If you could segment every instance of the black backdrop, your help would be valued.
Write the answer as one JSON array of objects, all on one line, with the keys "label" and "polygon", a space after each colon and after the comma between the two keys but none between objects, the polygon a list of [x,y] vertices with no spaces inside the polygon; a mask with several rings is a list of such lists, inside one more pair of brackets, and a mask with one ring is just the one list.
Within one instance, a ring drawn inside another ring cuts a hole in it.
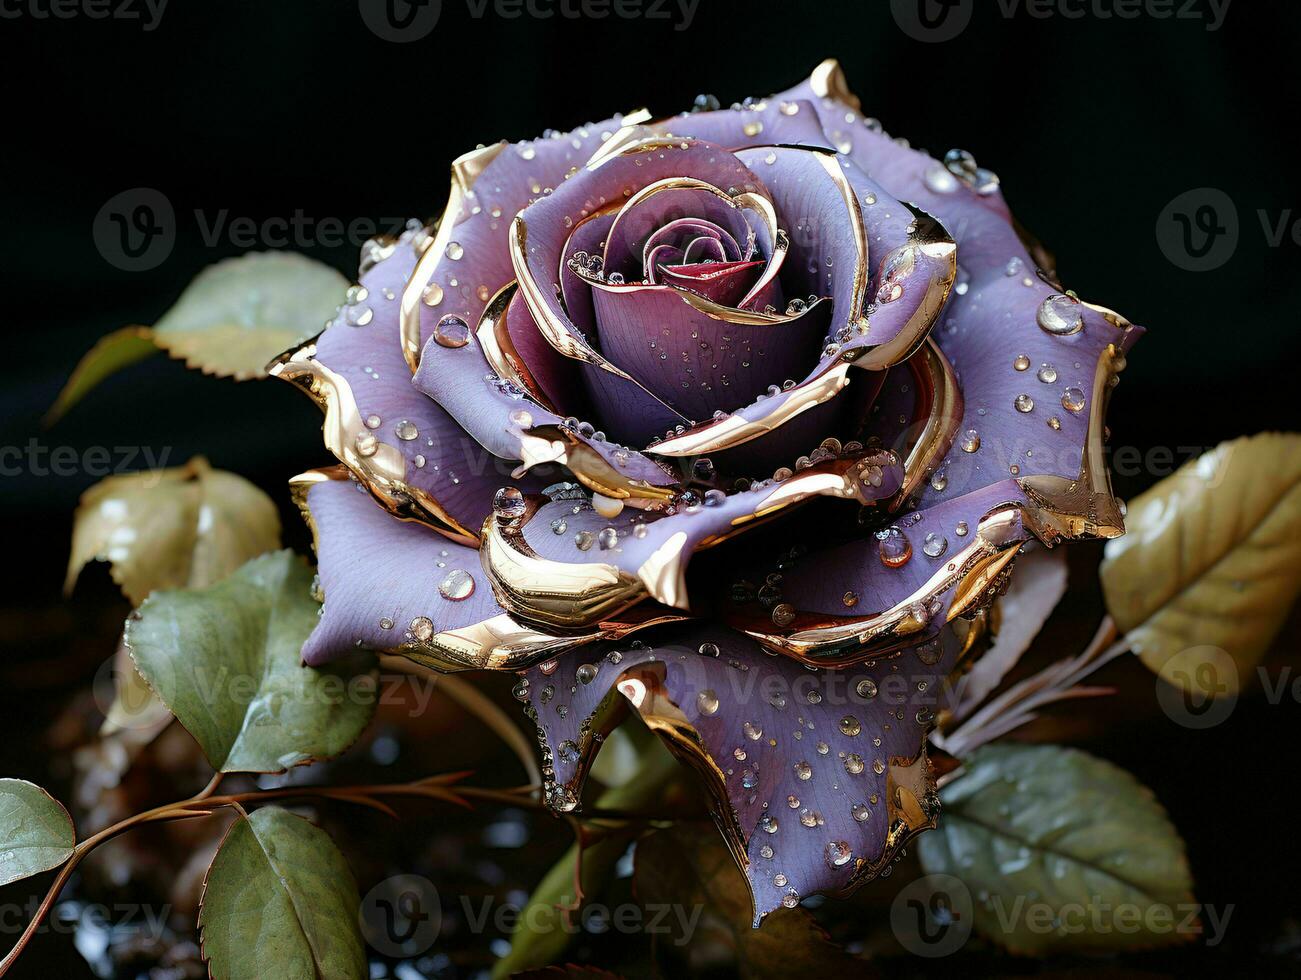
[{"label": "black backdrop", "polygon": [[[785,88],[830,54],[840,59],[852,87],[888,130],[936,153],[963,146],[997,172],[1020,220],[1056,252],[1066,285],[1151,329],[1133,353],[1110,413],[1115,445],[1182,450],[1269,428],[1296,428],[1300,243],[1290,233],[1301,209],[1295,161],[1301,4],[1234,0],[1219,26],[1207,0],[1139,3],[1137,17],[1101,16],[1136,7],[1133,0],[1066,0],[1038,18],[1027,0],[960,0],[953,16],[970,15],[970,24],[952,41],[920,41],[904,30],[887,0],[788,3],[701,1],[689,23],[670,5],[671,19],[507,16],[512,6],[442,0],[440,22],[421,42],[393,44],[366,28],[357,0],[173,0],[152,30],[138,20],[42,17],[52,0],[2,0],[0,76],[4,87],[4,383],[0,391],[0,447],[148,447],[174,465],[199,452],[279,495],[288,475],[325,462],[316,409],[286,384],[209,379],[159,357],[108,381],[51,430],[39,420],[79,356],[98,336],[127,323],[152,323],[204,265],[248,249],[227,235],[205,242],[205,227],[222,220],[304,218],[303,250],[352,275],[358,244],[323,241],[324,222],[434,215],[443,205],[450,159],[479,143],[563,128],[641,105],[669,115],[707,91],[728,102]],[[1267,813],[1254,850],[1233,797],[1268,795],[1270,740],[1288,732],[1276,713],[1188,748],[1172,736],[1162,757],[1176,767],[1159,790],[1183,825],[1206,888],[1227,902],[1255,903],[1242,954],[1289,933],[1298,903],[1279,881],[1259,893],[1249,864],[1269,849]],[[4,640],[35,661],[23,608],[56,608],[73,505],[94,475],[48,476],[10,456],[0,483],[6,555],[22,582],[4,598]],[[174,249],[148,272],[121,271],[96,248],[95,217],[115,194],[143,186],[163,193],[177,214]],[[1193,220],[1204,202],[1218,202],[1217,226],[1236,210],[1239,238],[1215,270],[1196,272],[1156,230],[1172,200],[1201,187],[1222,193],[1182,199]],[[1155,478],[1140,467],[1117,481],[1126,497]],[[1150,779],[1160,779],[1167,762],[1131,760]],[[1246,863],[1223,854],[1229,825]],[[1286,868],[1292,842],[1264,863]],[[1221,786],[1209,801],[1197,781]]]},{"label": "black backdrop", "polygon": [[[1066,285],[1148,327],[1115,398],[1111,422],[1118,446],[1205,446],[1241,433],[1298,424],[1296,388],[1286,371],[1297,362],[1300,246],[1289,233],[1275,246],[1261,224],[1301,222],[1294,144],[1301,83],[1295,70],[1301,6],[1279,0],[1233,0],[1217,19],[1209,0],[1171,0],[1169,10],[1191,15],[1161,19],[1162,0],[1147,2],[1137,17],[1098,16],[1131,8],[1136,0],[1062,0],[1061,12],[1035,17],[1035,0],[957,0],[954,17],[970,14],[968,27],[952,41],[920,42],[901,29],[887,0],[777,4],[701,0],[688,23],[672,0],[662,8],[672,19],[561,16],[565,10],[599,10],[600,0],[534,0],[554,17],[505,17],[514,7],[493,0],[478,18],[479,0],[442,0],[438,25],[420,42],[391,44],[367,30],[356,0],[170,2],[152,30],[142,0],[129,1],[145,20],[33,17],[53,0],[4,0],[0,31],[5,102],[5,340],[0,446],[149,446],[177,463],[198,451],[271,487],[292,472],[322,462],[315,410],[286,385],[209,380],[159,358],[108,382],[56,428],[42,432],[38,420],[80,354],[102,333],[131,322],[152,323],[205,264],[248,249],[227,233],[210,245],[207,230],[220,221],[304,218],[303,250],[355,274],[357,244],[329,242],[330,223],[433,215],[442,208],[450,159],[481,142],[530,136],[646,104],[659,115],[680,111],[701,91],[731,101],[784,88],[829,54],[840,59],[852,86],[888,130],[936,153],[962,146],[999,173],[1019,219],[1056,252]],[[175,247],[163,262],[145,273],[120,271],[99,254],[91,231],[96,215],[113,195],[139,186],[161,190],[177,213]],[[1155,231],[1163,209],[1183,191],[1222,189],[1239,214],[1238,248],[1214,271],[1187,272],[1165,256]],[[5,515],[23,514],[10,543],[32,534],[51,543],[31,559],[53,571],[61,562],[67,512],[92,475],[58,478],[7,465],[0,492]],[[659,0],[625,0],[650,13]],[[1151,479],[1137,472],[1122,493]]]}]

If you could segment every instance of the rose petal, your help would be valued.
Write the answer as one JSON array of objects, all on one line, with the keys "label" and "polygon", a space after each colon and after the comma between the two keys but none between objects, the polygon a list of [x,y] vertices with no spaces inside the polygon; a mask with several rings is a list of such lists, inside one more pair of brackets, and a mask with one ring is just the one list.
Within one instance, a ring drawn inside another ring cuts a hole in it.
[{"label": "rose petal", "polygon": [[[764,169],[757,161],[772,158],[774,203],[780,216],[797,216],[794,226],[786,230],[791,240],[783,274],[788,292],[796,288],[832,297],[833,313],[825,349],[807,371],[790,379],[797,382],[779,395],[738,408],[722,419],[706,421],[654,447],[657,453],[673,456],[720,452],[765,435],[833,397],[849,382],[848,363],[876,371],[903,360],[921,344],[948,295],[954,276],[954,247],[937,224],[925,215],[897,201],[846,160],[832,155],[786,148],[743,150],[737,155],[757,169]],[[797,271],[804,277],[797,287],[790,284]]]},{"label": "rose petal", "polygon": [[[437,403],[450,415],[462,421],[471,438],[495,456],[523,461],[516,474],[550,462],[568,467],[588,485],[612,497],[625,497],[633,493],[663,500],[678,482],[670,470],[640,453],[611,442],[594,438],[529,398],[524,390],[490,371],[478,344],[469,344],[456,350],[427,351],[411,384]],[[536,481],[523,484],[508,475],[499,479],[482,499],[489,508],[496,490],[510,483],[530,493],[538,488]]]},{"label": "rose petal", "polygon": [[979,437],[980,451],[965,455],[955,448],[943,466],[948,478],[944,490],[925,489],[921,505],[972,491],[1009,475],[1020,477],[1053,532],[1067,536],[1115,536],[1124,526],[1111,492],[1101,444],[1106,395],[1141,330],[1108,309],[1070,301],[1057,286],[1036,276],[1034,260],[1018,234],[995,178],[986,172],[975,174],[956,161],[953,169],[894,140],[857,113],[858,106],[835,62],[824,62],[809,80],[775,98],[812,100],[830,135],[854,161],[897,195],[917,202],[952,230],[959,246],[962,286],[949,305],[934,336],[960,376],[966,403],[958,443],[968,431]]},{"label": "rose petal", "polygon": [[617,718],[607,708],[606,698],[617,689],[674,751],[693,760],[710,781],[717,821],[735,851],[744,854],[757,924],[768,912],[814,893],[843,891],[877,875],[913,835],[933,825],[939,807],[925,750],[926,735],[942,694],[942,682],[957,657],[958,645],[950,633],[919,657],[907,652],[844,672],[812,672],[785,658],[775,658],[734,632],[715,626],[687,626],[664,632],[654,647],[595,648],[526,673],[516,690],[539,727],[545,765],[549,767],[548,799],[557,810],[573,810],[594,751]]},{"label": "rose petal", "polygon": [[654,123],[651,128],[666,134],[707,141],[733,150],[748,146],[805,145],[812,147],[830,147],[819,118],[810,103],[796,100],[772,100],[758,106],[735,110],[685,113]]},{"label": "rose petal", "polygon": [[653,183],[636,194],[619,212],[607,235],[604,257],[604,273],[620,272],[630,281],[639,280],[644,276],[646,255],[657,245],[673,244],[683,248],[693,239],[702,236],[716,239],[723,246],[723,259],[735,261],[754,257],[755,233],[748,223],[741,209],[718,192],[690,186],[680,186],[685,178],[670,178],[658,190]]},{"label": "rose petal", "polygon": [[300,501],[314,534],[321,586],[325,597],[320,621],[301,652],[305,662],[315,665],[343,656],[359,645],[372,649],[398,651],[401,647],[428,645],[436,635],[504,616],[487,584],[475,548],[455,544],[421,526],[400,521],[387,514],[353,482],[316,473],[297,484]]},{"label": "rose petal", "polygon": [[413,280],[410,322],[419,330],[404,330],[403,342],[410,373],[415,373],[416,361],[440,319],[453,314],[471,325],[477,323],[489,298],[514,277],[507,242],[513,217],[547,189],[559,186],[574,167],[582,167],[602,145],[632,119],[618,116],[568,132],[512,144],[501,142],[469,153],[454,162],[449,202],[426,257]]},{"label": "rose petal", "polygon": [[[754,323],[723,320],[693,305],[683,291],[670,286],[597,287],[593,293],[604,353],[685,418],[695,420],[710,418],[715,411],[725,411],[751,402],[762,392],[816,358],[827,329],[829,310],[817,303],[800,316],[775,322],[757,316]],[[619,411],[619,405],[595,400],[600,414],[620,437],[642,444],[665,433],[664,427],[651,427],[654,420]],[[620,428],[613,428],[617,416]]]},{"label": "rose petal", "polygon": [[490,511],[492,493],[508,478],[515,464],[489,455],[466,433],[454,418],[414,387],[398,344],[398,296],[416,260],[410,233],[386,257],[361,275],[361,289],[354,289],[340,314],[312,343],[279,359],[269,372],[303,387],[326,411],[323,430],[328,447],[389,510],[404,517],[414,517],[461,543],[475,543],[481,524]]},{"label": "rose petal", "polygon": [[658,278],[664,284],[687,289],[721,306],[735,306],[756,282],[764,265],[763,261],[741,262],[717,262],[702,264],[665,264],[659,267]]},{"label": "rose petal", "polygon": [[999,577],[1031,534],[1026,522],[1034,507],[1015,480],[1006,480],[959,498],[901,516],[886,530],[886,541],[873,534],[795,560],[788,552],[746,565],[746,578],[759,582],[780,566],[779,583],[762,604],[750,602],[737,606],[728,621],[773,649],[813,664],[843,667],[934,636],[953,618],[979,610],[992,599]]},{"label": "rose petal", "polygon": [[899,488],[903,470],[881,454],[863,459],[835,459],[807,469],[780,484],[768,481],[749,490],[726,495],[716,490],[696,499],[677,497],[672,515],[627,510],[604,517],[582,493],[565,487],[549,488],[551,495],[532,498],[521,516],[508,520],[500,518],[486,525],[481,555],[497,592],[515,613],[529,620],[565,628],[582,627],[649,597],[667,608],[691,609],[685,576],[688,564],[701,543],[717,541],[811,496],[833,494],[865,504],[890,498]]},{"label": "rose petal", "polygon": [[607,404],[641,404],[648,395],[644,387],[602,355],[576,327],[561,302],[554,287],[565,243],[564,229],[664,178],[678,178],[686,172],[699,180],[742,193],[763,193],[763,186],[729,154],[712,145],[686,141],[647,140],[631,145],[582,171],[578,179],[566,181],[551,194],[534,202],[516,220],[512,234],[512,259],[521,290],[530,311],[547,341],[565,356],[584,363],[583,372],[598,412]]}]

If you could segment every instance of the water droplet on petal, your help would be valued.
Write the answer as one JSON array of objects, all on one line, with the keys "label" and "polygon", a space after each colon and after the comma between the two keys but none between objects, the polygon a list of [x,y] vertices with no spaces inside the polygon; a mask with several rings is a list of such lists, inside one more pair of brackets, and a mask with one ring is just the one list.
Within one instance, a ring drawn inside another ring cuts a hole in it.
[{"label": "water droplet on petal", "polygon": [[448,314],[440,319],[437,323],[434,330],[434,338],[439,345],[446,348],[457,349],[467,345],[470,338],[470,329],[468,323],[458,315]]},{"label": "water droplet on petal", "polygon": [[1063,394],[1061,401],[1064,408],[1073,413],[1078,413],[1083,409],[1085,402],[1085,396],[1083,391],[1077,387],[1068,387]]},{"label": "water droplet on petal", "polygon": [[471,573],[460,569],[454,569],[447,574],[440,583],[438,588],[441,595],[451,601],[462,601],[470,597],[475,591],[476,583]]},{"label": "water droplet on petal", "polygon": [[912,546],[906,535],[897,527],[893,526],[877,532],[879,558],[886,568],[897,568],[907,563],[912,555]]},{"label": "water droplet on petal", "polygon": [[1042,303],[1037,314],[1038,325],[1047,333],[1057,336],[1066,336],[1075,334],[1082,330],[1084,323],[1079,301],[1065,294],[1052,294]]}]

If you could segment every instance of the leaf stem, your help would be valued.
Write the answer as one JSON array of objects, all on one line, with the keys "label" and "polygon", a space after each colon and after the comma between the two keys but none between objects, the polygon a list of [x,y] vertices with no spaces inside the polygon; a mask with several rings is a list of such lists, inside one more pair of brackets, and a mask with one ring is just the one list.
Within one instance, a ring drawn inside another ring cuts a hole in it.
[{"label": "leaf stem", "polygon": [[[208,816],[218,808],[231,807],[244,813],[244,804],[260,804],[280,799],[314,797],[376,807],[391,815],[393,811],[374,798],[388,796],[434,799],[464,805],[471,799],[539,810],[547,809],[539,797],[538,786],[532,784],[506,789],[456,785],[456,781],[467,773],[440,774],[409,783],[359,785],[338,787],[293,786],[215,795],[225,774],[217,772],[204,789],[187,799],[166,804],[135,814],[99,831],[74,846],[72,854],[56,875],[38,909],[13,947],[0,963],[0,977],[4,977],[40,927],[78,864],[95,847],[141,824]],[[650,822],[701,818],[699,814],[648,814],[608,808],[594,807],[583,815],[587,820],[642,820]]]}]

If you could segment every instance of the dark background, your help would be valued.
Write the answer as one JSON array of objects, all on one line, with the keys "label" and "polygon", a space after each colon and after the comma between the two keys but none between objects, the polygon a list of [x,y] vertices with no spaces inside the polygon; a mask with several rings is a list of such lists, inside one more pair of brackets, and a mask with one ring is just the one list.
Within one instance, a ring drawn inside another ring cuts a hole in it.
[{"label": "dark background", "polygon": [[[429,37],[408,45],[385,41],[366,28],[355,0],[172,0],[153,31],[137,20],[37,17],[26,0],[5,0],[0,68],[4,92],[4,382],[0,392],[0,447],[147,447],[176,466],[196,453],[252,479],[282,501],[287,476],[329,461],[319,443],[319,412],[287,384],[208,379],[160,356],[111,378],[51,430],[39,422],[80,355],[100,336],[127,323],[154,323],[204,265],[249,249],[226,239],[204,242],[204,221],[306,217],[309,231],[297,247],[353,276],[360,241],[325,245],[312,227],[323,220],[426,218],[442,210],[450,159],[480,143],[531,136],[646,105],[658,116],[683,110],[703,91],[727,103],[792,85],[827,55],[838,57],[866,112],[935,155],[960,146],[998,173],[1017,217],[1055,253],[1066,285],[1148,327],[1112,404],[1113,446],[1169,447],[1179,456],[1241,434],[1298,427],[1298,278],[1296,138],[1301,4],[1234,0],[1217,31],[1207,2],[1175,0],[1195,17],[1099,17],[1116,4],[1103,0],[1069,3],[1083,17],[1006,15],[994,0],[976,1],[970,24],[955,40],[922,44],[899,27],[887,2],[701,2],[684,30],[679,7],[664,7],[671,19],[503,16],[491,7],[477,19],[466,0],[443,0],[441,19]],[[1273,967],[1293,961],[1301,926],[1291,882],[1298,866],[1294,808],[1284,802],[1296,709],[1262,706],[1207,734],[1165,729],[1145,743],[1114,732],[1094,749],[1122,761],[1155,787],[1188,838],[1203,899],[1239,905],[1229,950],[1214,951],[1215,968],[1262,957]],[[51,476],[22,464],[0,476],[0,504],[10,579],[0,615],[8,667],[50,672],[51,651],[92,644],[92,665],[112,650],[113,634],[59,597],[73,506],[94,475]],[[123,272],[104,259],[91,234],[97,212],[117,193],[142,186],[163,192],[176,212],[175,248],[149,272]],[[1199,187],[1222,190],[1238,211],[1239,245],[1219,269],[1183,271],[1158,244],[1157,219],[1174,197]],[[4,772],[40,778],[42,763],[33,741],[57,705],[4,693]],[[1128,497],[1163,474],[1139,467],[1116,481]],[[1201,959],[1143,963],[1143,968],[1187,970]],[[1287,226],[1281,244],[1270,243],[1260,218]],[[295,544],[304,538],[285,510]]]}]

